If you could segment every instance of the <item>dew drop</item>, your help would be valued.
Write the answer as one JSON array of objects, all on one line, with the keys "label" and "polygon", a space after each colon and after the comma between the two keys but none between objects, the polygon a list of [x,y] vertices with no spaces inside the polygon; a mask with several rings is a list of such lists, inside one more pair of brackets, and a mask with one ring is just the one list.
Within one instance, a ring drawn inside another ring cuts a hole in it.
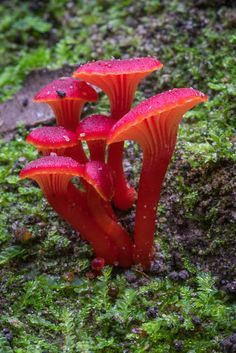
[{"label": "dew drop", "polygon": [[70,140],[71,139],[67,136],[63,136],[63,137],[68,143]]}]

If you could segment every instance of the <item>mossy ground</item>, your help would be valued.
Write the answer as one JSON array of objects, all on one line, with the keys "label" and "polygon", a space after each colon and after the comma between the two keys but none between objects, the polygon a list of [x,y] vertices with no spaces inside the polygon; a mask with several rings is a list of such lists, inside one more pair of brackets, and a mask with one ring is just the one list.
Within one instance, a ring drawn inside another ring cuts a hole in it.
[{"label": "mossy ground", "polygon": [[[236,330],[234,301],[231,294],[215,288],[223,281],[232,283],[234,270],[232,263],[235,246],[233,223],[233,165],[235,161],[233,132],[235,119],[235,85],[236,69],[233,51],[235,44],[235,8],[228,1],[141,1],[123,0],[115,4],[111,1],[51,1],[2,2],[0,6],[1,24],[0,66],[3,70],[0,76],[1,100],[9,98],[20,86],[27,72],[38,67],[59,67],[66,62],[71,63],[99,58],[155,55],[166,65],[162,72],[153,75],[142,84],[136,97],[138,101],[161,90],[184,86],[194,86],[209,95],[209,102],[188,113],[180,129],[179,140],[174,159],[167,176],[159,211],[157,240],[163,251],[157,255],[156,266],[151,273],[145,274],[137,268],[127,271],[105,268],[102,275],[92,280],[87,279],[92,255],[89,246],[82,242],[74,231],[57,217],[44,200],[40,191],[31,181],[18,181],[18,174],[23,165],[37,156],[33,148],[24,143],[26,132],[22,126],[12,141],[0,143],[0,241],[1,245],[0,258],[0,353],[32,353],[91,353],[96,352],[119,353],[173,353],[178,351],[186,353],[217,353],[222,351],[219,342]],[[137,180],[137,147],[127,144],[132,169],[128,168],[131,181]],[[175,282],[172,272],[187,269],[190,275],[186,281]],[[132,221],[132,214],[123,216],[123,222],[129,226]],[[103,111],[108,107],[104,96],[99,107]],[[181,258],[180,265],[173,261],[173,251]]]}]

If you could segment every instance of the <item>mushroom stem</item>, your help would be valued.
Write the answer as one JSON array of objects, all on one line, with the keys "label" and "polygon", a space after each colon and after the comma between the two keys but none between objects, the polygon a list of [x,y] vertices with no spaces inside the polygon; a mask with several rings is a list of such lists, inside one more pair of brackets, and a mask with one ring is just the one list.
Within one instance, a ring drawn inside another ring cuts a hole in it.
[{"label": "mushroom stem", "polygon": [[114,204],[121,210],[127,210],[131,208],[133,204],[136,199],[136,193],[135,189],[128,184],[124,171],[123,166],[123,150],[124,142],[118,142],[113,144],[108,147],[108,164],[114,172],[115,186],[115,193],[113,199]]},{"label": "mushroom stem", "polygon": [[124,267],[130,267],[132,264],[132,247],[133,243],[127,231],[119,224],[117,222],[109,213],[109,207],[106,206],[110,203],[103,201],[98,194],[94,189],[94,188],[88,185],[87,187],[87,199],[90,211],[91,211],[93,218],[102,229],[108,234],[110,239],[111,239],[112,243],[116,244],[118,251],[118,258],[117,265]]},{"label": "mushroom stem", "polygon": [[65,152],[65,156],[71,157],[72,158],[80,163],[84,163],[83,164],[88,162],[88,159],[82,146],[82,145],[81,141],[78,141],[76,146],[71,147],[67,148]]},{"label": "mushroom stem", "polygon": [[106,264],[113,265],[118,261],[118,246],[114,243],[105,230],[101,228],[94,217],[94,215],[91,211],[87,201],[87,197],[85,193],[81,192],[77,189],[70,183],[68,186],[67,197],[67,204],[64,202],[67,206],[61,209],[57,200],[48,199],[50,203],[57,212],[68,222],[72,225],[75,230],[79,231],[83,239],[84,239],[90,243],[95,253],[96,257],[101,257],[105,259]]},{"label": "mushroom stem", "polygon": [[152,156],[147,152],[144,151],[143,160],[143,165],[140,178],[138,193],[138,198],[136,206],[136,214],[134,236],[134,242],[135,242],[133,254],[135,264],[136,263],[141,263],[144,269],[148,269],[153,256],[153,250],[156,219],[156,211],[158,203],[160,199],[161,190],[164,178],[172,155],[167,152],[157,156]]},{"label": "mushroom stem", "polygon": [[70,157],[79,162],[83,164],[88,162],[88,159],[85,154],[81,144],[79,140],[78,143],[78,145],[70,147],[58,148],[38,148],[39,152],[41,152],[43,156],[49,156],[52,154],[53,154],[60,156],[65,156]]},{"label": "mushroom stem", "polygon": [[[79,122],[81,113],[84,105],[86,101],[80,100],[74,100],[64,100],[63,102],[57,101],[48,103],[51,107],[55,114],[57,123],[57,126],[62,126],[72,131],[75,131]],[[82,144],[79,140],[77,146],[71,149],[71,154],[65,154],[82,163],[86,163],[88,160],[82,146]]]},{"label": "mushroom stem", "polygon": [[105,158],[106,142],[103,140],[88,140],[87,143],[90,153],[90,160],[94,161],[98,161],[105,162]]},{"label": "mushroom stem", "polygon": [[51,192],[48,188],[45,188],[45,184],[48,184],[44,176],[43,186],[41,182],[41,184],[44,194],[48,201],[55,211],[77,231],[81,234],[81,238],[89,242],[93,249],[96,256],[104,258],[105,262],[110,265],[112,265],[118,261],[118,250],[116,245],[108,235],[97,223],[89,209],[85,194],[77,189],[70,183],[67,185],[66,192],[59,195]]}]

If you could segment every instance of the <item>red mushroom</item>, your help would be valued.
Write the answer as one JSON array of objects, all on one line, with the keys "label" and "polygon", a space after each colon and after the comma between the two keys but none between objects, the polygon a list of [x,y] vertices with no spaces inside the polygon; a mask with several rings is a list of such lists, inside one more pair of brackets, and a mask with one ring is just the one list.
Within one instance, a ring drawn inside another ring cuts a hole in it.
[{"label": "red mushroom", "polygon": [[110,133],[108,144],[115,143],[128,139],[134,140],[140,144],[143,150],[143,165],[139,185],[134,235],[134,262],[141,263],[144,268],[148,270],[153,254],[153,248],[156,213],[156,208],[159,201],[162,183],[169,163],[175,147],[178,127],[183,115],[190,109],[199,103],[206,101],[207,97],[202,93],[191,88],[178,88],[157,95],[139,104],[114,125]]},{"label": "red mushroom", "polygon": [[34,102],[41,103],[46,103],[50,105],[53,110],[55,114],[58,126],[62,126],[73,131],[75,131],[80,119],[81,112],[85,103],[88,102],[94,102],[98,100],[98,96],[95,90],[89,85],[85,82],[69,77],[63,77],[50,83],[43,88],[36,94],[34,98]]},{"label": "red mushroom", "polygon": [[[81,66],[75,71],[74,76],[86,80],[86,81],[99,87],[107,94],[110,102],[112,119],[113,118],[117,120],[119,119],[130,110],[136,89],[140,81],[147,75],[163,66],[158,60],[150,57],[143,58],[136,58],[121,60],[111,60],[91,62]],[[123,144],[121,142],[110,146],[108,154],[108,163],[115,172],[116,186],[116,191],[114,197],[114,203],[121,209],[125,210],[130,208],[136,199],[136,193],[134,189],[129,186],[126,180],[122,165],[123,157]]]},{"label": "red mushroom", "polygon": [[102,61],[102,60],[90,62],[81,66],[74,72],[73,76],[83,80],[101,88],[108,96],[111,106],[111,114],[113,118],[117,120],[119,119],[130,110],[136,89],[140,81],[149,74],[154,71],[161,68],[163,66],[159,61],[154,58],[148,57],[125,59],[122,60],[118,59],[106,60]]},{"label": "red mushroom", "polygon": [[80,177],[95,187],[99,194],[107,200],[112,194],[112,186],[107,183],[100,180],[100,175],[93,175],[86,172],[85,167],[69,157],[55,156],[47,156],[31,162],[21,171],[20,178],[30,178],[34,180],[38,183],[47,199],[51,205],[61,217],[71,224],[75,229],[81,233],[82,237],[88,241],[92,246],[97,257],[103,257],[107,264],[113,264],[117,262],[118,258],[118,252],[117,247],[112,241],[106,232],[101,229],[93,218],[93,216],[88,208],[86,195],[75,187],[70,181],[73,176]]},{"label": "red mushroom", "polygon": [[77,137],[75,133],[63,127],[55,127],[45,126],[47,127],[42,127],[32,130],[29,134],[26,139],[27,142],[35,146],[38,150],[40,152],[45,156],[49,155],[52,153],[62,156],[67,156],[79,161],[81,163],[85,163],[88,161],[87,158],[81,158],[80,149],[78,151],[77,142]]},{"label": "red mushroom", "polygon": [[108,116],[102,115],[92,115],[87,117],[82,121],[80,123],[77,128],[77,135],[79,140],[86,141],[88,145],[90,153],[90,159],[96,161],[100,161],[105,162],[105,158],[106,140],[112,127],[116,121]]},{"label": "red mushroom", "polygon": [[[50,83],[43,88],[36,94],[34,98],[34,102],[42,103],[46,103],[50,105],[54,112],[56,117],[57,125],[64,127],[70,130],[75,131],[80,119],[81,112],[85,103],[89,101],[98,101],[98,96],[95,90],[89,85],[85,82],[69,77],[63,77]],[[81,162],[85,162],[87,159],[80,142],[79,141],[76,149],[79,157],[77,158]]]}]

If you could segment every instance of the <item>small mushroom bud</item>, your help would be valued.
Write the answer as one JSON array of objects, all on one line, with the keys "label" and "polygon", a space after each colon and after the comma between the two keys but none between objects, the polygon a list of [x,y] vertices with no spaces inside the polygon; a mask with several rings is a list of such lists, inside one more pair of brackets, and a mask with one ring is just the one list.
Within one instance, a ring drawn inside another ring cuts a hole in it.
[{"label": "small mushroom bud", "polygon": [[103,258],[94,258],[91,263],[91,267],[94,271],[99,272],[104,268],[105,264],[105,262]]}]

